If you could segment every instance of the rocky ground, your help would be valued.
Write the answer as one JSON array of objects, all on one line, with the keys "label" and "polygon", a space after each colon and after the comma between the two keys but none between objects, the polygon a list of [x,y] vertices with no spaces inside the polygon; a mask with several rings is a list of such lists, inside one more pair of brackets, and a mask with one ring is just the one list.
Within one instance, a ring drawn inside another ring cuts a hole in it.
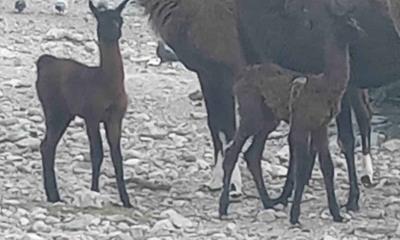
[{"label": "rocky ground", "polygon": [[[59,145],[56,162],[57,176],[60,193],[65,203],[55,204],[46,204],[41,175],[41,161],[38,148],[44,132],[43,116],[35,91],[35,61],[40,54],[49,53],[65,57],[72,57],[85,63],[95,65],[98,61],[98,52],[94,37],[95,23],[86,6],[86,1],[75,1],[65,16],[54,15],[48,0],[31,0],[23,14],[12,13],[13,1],[0,1],[0,205],[0,239],[33,239],[94,239],[250,239],[400,239],[400,172],[398,128],[399,109],[387,104],[375,112],[382,112],[374,117],[373,151],[378,186],[368,189],[361,186],[361,210],[356,213],[345,214],[350,220],[346,223],[333,223],[327,211],[327,203],[321,174],[318,168],[314,168],[312,184],[305,192],[301,218],[302,228],[292,228],[288,221],[288,207],[275,210],[262,210],[252,179],[243,162],[241,166],[244,180],[244,196],[241,202],[231,204],[229,219],[220,221],[217,217],[218,192],[210,192],[203,185],[210,179],[211,167],[213,163],[211,142],[206,124],[204,102],[190,99],[189,95],[199,89],[196,76],[178,63],[158,65],[155,53],[156,41],[140,8],[135,3],[128,6],[124,14],[125,22],[121,44],[125,66],[127,91],[130,99],[128,111],[124,123],[122,142],[127,186],[134,208],[128,210],[120,207],[113,171],[107,148],[101,176],[100,194],[89,191],[91,172],[88,144],[83,123],[77,118],[70,126]],[[264,175],[269,190],[273,196],[277,196],[283,184],[287,165],[286,126],[282,125],[267,144],[263,163]],[[345,163],[336,146],[334,127],[332,127],[332,150],[336,167],[336,192],[340,202],[345,203],[348,187]]]}]

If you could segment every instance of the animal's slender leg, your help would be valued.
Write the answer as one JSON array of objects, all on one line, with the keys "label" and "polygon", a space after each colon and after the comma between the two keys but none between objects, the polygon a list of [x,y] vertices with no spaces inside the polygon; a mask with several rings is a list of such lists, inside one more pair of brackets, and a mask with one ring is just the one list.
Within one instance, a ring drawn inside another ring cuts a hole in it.
[{"label": "animal's slender leg", "polygon": [[99,192],[99,181],[100,171],[103,160],[103,149],[99,126],[99,121],[86,121],[88,140],[89,138],[90,148],[90,152],[92,164],[92,183],[91,190],[94,191]]},{"label": "animal's slender leg", "polygon": [[293,122],[289,133],[290,143],[290,148],[293,148],[293,154],[295,182],[295,193],[292,206],[290,213],[290,223],[295,224],[299,223],[300,207],[302,196],[307,180],[309,173],[312,169],[312,161],[309,148],[310,148],[309,138],[310,136],[309,132],[300,127],[296,126]]},{"label": "animal's slender leg", "polygon": [[[312,136],[310,142],[311,140],[310,152],[312,163],[312,168],[313,168],[315,164],[315,160],[317,155],[317,151],[315,145],[316,145],[316,141]],[[312,177],[312,169],[309,173],[309,175],[307,181],[307,185],[311,184],[310,183],[310,181]]]},{"label": "animal's slender leg", "polygon": [[[255,168],[257,164],[253,165],[254,160],[258,157],[261,161],[261,156],[264,146],[266,138],[269,132],[276,128],[277,122],[274,118],[270,109],[266,108],[264,104],[263,99],[255,90],[252,86],[247,85],[245,81],[237,83],[237,87],[238,91],[237,96],[239,107],[240,122],[239,127],[235,135],[232,145],[227,149],[223,164],[224,174],[224,180],[223,191],[220,198],[220,203],[219,212],[220,216],[228,214],[227,212],[229,201],[229,189],[232,173],[238,159],[238,156],[241,151],[243,146],[248,139],[253,136],[255,138],[250,147],[246,152],[248,165],[257,182],[258,179],[260,189],[264,185],[264,193],[266,193],[264,184],[261,185],[262,177],[261,172],[255,172],[254,167]],[[266,202],[270,201],[268,195],[266,195]],[[270,123],[272,125],[265,126],[264,122]],[[261,171],[260,167],[257,171]]]},{"label": "animal's slender leg", "polygon": [[340,215],[340,209],[336,197],[334,189],[334,168],[329,150],[329,143],[327,131],[327,127],[323,127],[313,133],[311,138],[315,139],[315,144],[317,148],[319,156],[320,166],[321,170],[323,174],[325,186],[326,187],[328,203],[330,212],[332,215],[335,222],[342,222],[343,218]]},{"label": "animal's slender leg", "polygon": [[354,154],[354,139],[352,122],[351,117],[351,111],[350,102],[348,94],[345,94],[342,99],[341,106],[341,110],[337,116],[336,119],[338,131],[338,137],[343,149],[347,164],[348,172],[350,187],[349,193],[348,200],[345,206],[347,210],[355,211],[359,210],[358,202],[360,193],[359,192],[359,188],[357,182],[357,176],[355,167]]},{"label": "animal's slender leg", "polygon": [[[289,147],[289,158],[288,169],[284,186],[281,194],[278,198],[273,200],[275,206],[277,204],[282,204],[285,206],[289,205],[288,204],[288,200],[292,193],[294,186],[295,173],[294,168],[295,162],[294,164],[293,148]],[[289,136],[288,139],[289,146],[292,146],[294,144],[290,142],[294,140]]]},{"label": "animal's slender leg", "polygon": [[[275,206],[277,204],[282,204],[285,206],[289,205],[288,204],[288,200],[292,193],[294,185],[294,177],[295,179],[294,172],[293,150],[294,149],[290,148],[288,172],[287,173],[286,180],[281,194],[278,198],[273,200]],[[315,161],[317,153],[313,143],[313,139],[311,139],[310,155],[311,159],[311,169],[309,172],[307,179],[307,183],[309,186],[311,178],[312,174],[312,169],[315,164]],[[288,137],[289,145],[291,145],[290,143],[291,139],[289,138]]]},{"label": "animal's slender leg", "polygon": [[46,193],[47,199],[50,202],[55,202],[60,201],[56,180],[54,169],[56,148],[57,148],[58,143],[70,122],[71,121],[71,117],[60,112],[57,112],[53,114],[46,114],[46,131],[45,136],[40,146],[40,151],[42,156],[42,160],[44,181],[44,185]]},{"label": "animal's slender leg", "polygon": [[[243,137],[245,136],[236,135],[239,137],[235,137],[232,145],[227,149],[223,163],[224,176],[223,181],[223,189],[220,197],[219,208],[219,213],[220,217],[227,214],[228,207],[229,203],[229,193],[232,174],[233,171],[238,159],[239,154],[244,144],[248,138],[249,136]],[[239,132],[238,130],[238,134],[242,134]]]},{"label": "animal's slender leg", "polygon": [[[223,177],[222,162],[225,150],[227,146],[232,140],[236,129],[235,114],[235,105],[232,87],[232,76],[224,71],[210,69],[212,70],[206,72],[201,71],[198,75],[207,110],[208,125],[210,130],[214,149],[215,166],[212,174],[212,178],[208,185],[211,190],[217,190],[221,188],[223,184]],[[231,194],[235,196],[241,195],[241,178],[238,166],[235,167],[231,188]]]},{"label": "animal's slender leg", "polygon": [[367,91],[368,90],[350,88],[349,91],[351,91],[351,103],[354,111],[361,136],[362,148],[363,159],[362,170],[361,182],[366,186],[371,186],[373,182],[373,172],[372,159],[370,151],[371,129],[371,117],[372,113],[369,105],[369,101]]},{"label": "animal's slender leg", "polygon": [[121,150],[120,141],[121,137],[122,117],[115,114],[110,114],[110,118],[104,123],[105,127],[108,143],[110,147],[111,156],[116,176],[116,178],[119,194],[124,207],[132,207],[131,202],[130,204],[128,193],[127,195],[126,187],[124,179],[123,166]]},{"label": "animal's slender leg", "polygon": [[268,128],[264,131],[257,134],[253,139],[252,143],[246,152],[245,151],[244,157],[247,163],[249,169],[252,175],[254,180],[262,202],[265,209],[272,208],[274,205],[270,198],[266,189],[262,173],[261,163],[262,155],[265,145],[266,140],[270,132],[275,129],[276,125],[272,127]]},{"label": "animal's slender leg", "polygon": [[[232,174],[232,179],[230,189],[230,196],[233,198],[238,198],[240,197],[242,193],[241,188],[242,190],[242,180],[239,165],[238,163],[236,164]],[[220,166],[221,171],[223,171],[222,166],[222,161],[224,158],[227,147],[231,144],[232,144],[232,141],[228,142],[226,139],[225,134],[221,133],[219,135],[219,139],[221,140],[223,148],[221,152],[219,152],[218,157],[217,164],[219,164],[215,166],[215,171],[218,171]]]}]

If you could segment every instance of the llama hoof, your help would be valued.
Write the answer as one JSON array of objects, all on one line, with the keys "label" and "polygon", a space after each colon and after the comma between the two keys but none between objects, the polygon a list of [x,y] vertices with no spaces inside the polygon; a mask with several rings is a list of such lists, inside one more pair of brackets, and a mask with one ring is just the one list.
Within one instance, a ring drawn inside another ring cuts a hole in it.
[{"label": "llama hoof", "polygon": [[52,204],[63,203],[65,204],[66,202],[64,200],[60,199],[56,200],[48,200],[48,202]]},{"label": "llama hoof", "polygon": [[61,200],[58,194],[57,194],[53,196],[48,196],[47,201],[51,203],[61,202]]},{"label": "llama hoof", "polygon": [[296,219],[294,218],[290,218],[290,220],[289,220],[291,225],[293,226],[291,227],[297,228],[301,228],[302,226],[297,217]]},{"label": "llama hoof", "polygon": [[227,214],[228,204],[220,204],[219,211],[219,219],[221,219],[221,220],[229,214]]},{"label": "llama hoof", "polygon": [[219,215],[219,217],[221,220],[223,216],[227,216],[227,212],[229,204],[229,193],[228,195],[226,191],[223,191],[221,196],[219,200],[219,207],[218,211]]},{"label": "llama hoof", "polygon": [[56,199],[48,199],[47,201],[51,203],[53,203],[62,202],[60,198]]},{"label": "llama hoof", "polygon": [[344,219],[339,213],[339,215],[333,216],[333,221],[336,222],[341,223],[345,220]]},{"label": "llama hoof", "polygon": [[133,208],[133,207],[130,202],[126,202],[128,203],[123,203],[123,207],[126,208]]},{"label": "llama hoof", "polygon": [[275,202],[268,198],[261,198],[261,199],[263,206],[264,209],[274,209],[275,203]]},{"label": "llama hoof", "polygon": [[365,187],[370,188],[374,186],[372,179],[372,177],[368,175],[365,175],[360,178],[360,179],[362,183]]},{"label": "llama hoof", "polygon": [[90,190],[94,192],[98,192],[99,194],[100,191],[98,187],[97,188],[93,187],[92,186]]},{"label": "llama hoof", "polygon": [[353,202],[349,202],[342,206],[343,208],[344,206],[347,211],[351,211],[355,212],[359,211],[359,207],[357,202],[355,201],[351,201]]},{"label": "llama hoof", "polygon": [[269,203],[265,204],[263,204],[263,208],[267,210],[268,209],[275,209],[273,204]]},{"label": "llama hoof", "polygon": [[291,223],[291,226],[288,227],[291,229],[302,229],[303,228],[302,224],[298,221],[295,223]]},{"label": "llama hoof", "polygon": [[275,206],[279,204],[281,204],[285,207],[289,206],[288,205],[288,198],[283,198],[281,197],[272,201],[273,206]]}]

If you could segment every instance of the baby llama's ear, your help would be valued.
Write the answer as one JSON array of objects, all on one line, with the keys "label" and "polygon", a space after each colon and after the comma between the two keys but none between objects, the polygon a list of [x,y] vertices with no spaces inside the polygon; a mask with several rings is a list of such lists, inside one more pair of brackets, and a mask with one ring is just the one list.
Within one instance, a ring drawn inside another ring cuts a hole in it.
[{"label": "baby llama's ear", "polygon": [[91,0],[89,0],[89,7],[91,11],[94,15],[96,18],[98,13],[98,12],[97,8],[96,8]]},{"label": "baby llama's ear", "polygon": [[116,8],[116,12],[117,11],[121,13],[122,11],[126,6],[129,1],[130,0],[124,0],[123,2],[119,4],[120,5]]}]

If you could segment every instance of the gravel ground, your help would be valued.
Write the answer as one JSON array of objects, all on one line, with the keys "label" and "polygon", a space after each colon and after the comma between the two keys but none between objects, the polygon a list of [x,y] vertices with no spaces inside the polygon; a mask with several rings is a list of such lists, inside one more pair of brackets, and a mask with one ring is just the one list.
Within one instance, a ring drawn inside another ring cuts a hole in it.
[{"label": "gravel ground", "polygon": [[[188,96],[200,88],[195,75],[188,71],[179,63],[165,63],[160,66],[155,55],[156,39],[148,25],[141,8],[134,4],[129,5],[124,13],[125,22],[121,42],[126,74],[126,87],[130,99],[129,106],[124,122],[122,143],[127,187],[134,209],[121,208],[107,145],[100,183],[101,194],[89,191],[91,176],[88,142],[82,120],[76,118],[65,134],[58,147],[56,165],[59,190],[64,203],[48,204],[45,200],[41,174],[41,160],[38,148],[44,133],[43,115],[34,88],[36,73],[34,62],[43,53],[72,58],[91,65],[98,64],[98,50],[95,41],[95,21],[89,12],[86,1],[74,1],[65,16],[54,14],[47,0],[30,0],[23,14],[12,13],[13,1],[0,1],[0,193],[0,239],[75,239],[241,239],[400,239],[400,161],[396,161],[400,154],[398,148],[400,141],[393,136],[388,141],[382,133],[373,133],[373,153],[377,175],[377,186],[368,189],[361,186],[360,212],[354,213],[342,213],[350,219],[347,223],[334,223],[327,211],[326,196],[321,174],[318,168],[314,169],[311,186],[306,188],[301,217],[302,227],[290,227],[288,219],[288,208],[279,207],[275,210],[263,210],[250,175],[242,161],[241,165],[244,183],[244,195],[240,202],[231,204],[229,218],[221,221],[217,216],[218,192],[210,192],[203,185],[209,180],[213,162],[211,141],[206,124],[204,102],[190,100]],[[278,195],[283,184],[286,171],[288,150],[286,144],[287,126],[281,125],[267,145],[264,155],[263,169],[269,192],[274,196]],[[347,198],[348,185],[345,162],[336,145],[334,127],[331,129],[331,147],[336,168],[336,192],[340,202],[344,203]],[[374,127],[378,129],[396,122],[381,116],[374,116]]]}]

